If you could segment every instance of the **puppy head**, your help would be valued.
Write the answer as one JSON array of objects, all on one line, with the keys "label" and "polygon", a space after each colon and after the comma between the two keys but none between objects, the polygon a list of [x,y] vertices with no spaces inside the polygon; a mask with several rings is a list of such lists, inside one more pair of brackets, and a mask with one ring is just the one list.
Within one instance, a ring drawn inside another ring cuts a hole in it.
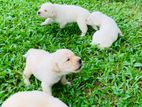
[{"label": "puppy head", "polygon": [[37,15],[41,16],[39,17],[48,18],[53,18],[54,16],[53,5],[55,5],[49,2],[48,2],[46,3],[45,3],[41,5],[39,11],[38,9]]},{"label": "puppy head", "polygon": [[53,56],[55,60],[55,64],[56,70],[62,73],[63,74],[67,74],[73,72],[77,72],[81,67],[82,63],[81,58],[75,55],[71,50],[65,49],[61,49],[57,50],[54,54],[53,52]]},{"label": "puppy head", "polygon": [[86,21],[88,25],[94,25],[99,26],[101,23],[102,17],[102,13],[100,12],[93,12],[87,19]]}]

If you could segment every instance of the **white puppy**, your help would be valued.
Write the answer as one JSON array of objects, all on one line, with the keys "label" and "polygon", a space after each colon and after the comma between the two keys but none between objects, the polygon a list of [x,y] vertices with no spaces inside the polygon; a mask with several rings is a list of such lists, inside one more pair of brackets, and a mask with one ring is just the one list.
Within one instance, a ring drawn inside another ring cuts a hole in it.
[{"label": "white puppy", "polygon": [[72,5],[67,5],[53,4],[49,2],[47,3],[42,4],[40,8],[37,13],[40,17],[47,18],[45,21],[46,22],[41,23],[41,25],[51,24],[53,22],[59,23],[60,27],[60,28],[64,28],[67,23],[76,22],[77,22],[77,23],[79,27],[82,32],[82,35],[80,36],[85,36],[86,33],[88,28],[87,27],[86,20],[87,18],[90,14],[91,13],[87,10],[81,7]]},{"label": "white puppy", "polygon": [[41,85],[44,92],[46,92],[51,95],[52,93],[51,89],[53,85],[54,84],[58,82],[60,79],[62,84],[69,84],[69,83],[66,79],[66,75],[70,73],[74,73],[78,71],[81,67],[81,61],[80,57],[76,56],[73,52],[67,49],[60,49],[53,53],[49,53],[43,50],[37,49],[30,49],[25,56],[26,58],[26,66],[24,70],[23,75],[24,81],[26,85],[29,85],[30,83],[29,79],[32,74],[38,79],[41,81]]},{"label": "white puppy", "polygon": [[57,98],[54,97],[47,94],[43,92],[37,91],[27,91],[23,92],[19,92],[9,97],[2,105],[2,107],[68,107],[67,105]]},{"label": "white puppy", "polygon": [[104,14],[100,12],[93,12],[87,19],[87,24],[92,26],[93,28],[97,30],[96,27],[97,25],[99,28],[99,30],[94,33],[92,43],[93,44],[97,45],[98,47],[102,49],[103,48],[109,48],[112,44],[113,42],[117,40],[118,36],[118,35],[122,35],[122,34],[119,28],[116,23],[112,18],[107,16]]}]

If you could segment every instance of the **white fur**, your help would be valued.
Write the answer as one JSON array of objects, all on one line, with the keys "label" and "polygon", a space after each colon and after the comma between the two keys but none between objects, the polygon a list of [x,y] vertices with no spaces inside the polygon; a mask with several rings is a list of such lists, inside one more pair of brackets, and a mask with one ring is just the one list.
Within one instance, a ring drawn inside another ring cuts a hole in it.
[{"label": "white fur", "polygon": [[19,92],[9,97],[2,105],[2,107],[68,107],[67,105],[57,98],[54,97],[47,94],[43,92],[37,91],[27,91],[23,92]]},{"label": "white fur", "polygon": [[97,25],[99,28],[99,30],[94,33],[92,43],[90,44],[94,44],[96,45],[100,48],[102,49],[105,48],[109,48],[113,43],[113,42],[117,40],[119,34],[122,35],[122,34],[119,28],[116,23],[112,18],[107,16],[108,15],[103,14],[100,12],[93,12],[87,19],[87,24],[91,25],[94,28],[96,28]]},{"label": "white fur", "polygon": [[67,82],[65,75],[70,73],[77,72],[81,67],[81,63],[78,61],[81,61],[80,57],[76,56],[73,52],[67,49],[60,49],[53,53],[50,53],[40,49],[31,49],[25,54],[26,60],[26,66],[23,73],[23,76],[25,84],[28,86],[30,83],[29,79],[32,74],[38,79],[41,81],[41,84],[43,91],[51,95],[52,93],[51,89],[54,84],[61,80],[62,84],[69,84],[68,80]]},{"label": "white fur", "polygon": [[76,22],[77,22],[78,25],[82,33],[81,37],[82,36],[85,36],[86,33],[88,28],[87,27],[86,20],[87,18],[90,14],[91,13],[87,10],[81,7],[73,5],[67,5],[53,4],[49,2],[47,3],[42,4],[39,10],[38,9],[38,14],[39,12],[41,13],[37,15],[41,16],[39,17],[48,18],[44,21],[46,22],[41,23],[41,25],[51,24],[53,22],[59,23],[60,27],[60,28],[64,28],[67,23]]}]

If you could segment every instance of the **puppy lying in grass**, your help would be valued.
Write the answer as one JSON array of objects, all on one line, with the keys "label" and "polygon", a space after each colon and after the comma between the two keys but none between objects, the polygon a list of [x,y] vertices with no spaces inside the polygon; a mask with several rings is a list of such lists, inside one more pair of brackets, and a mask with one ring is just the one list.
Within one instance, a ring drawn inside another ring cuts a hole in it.
[{"label": "puppy lying in grass", "polygon": [[51,90],[52,86],[60,80],[62,84],[69,84],[71,83],[66,80],[66,75],[70,73],[76,73],[81,67],[81,58],[77,56],[71,51],[67,49],[60,49],[53,53],[50,53],[43,50],[37,49],[31,49],[24,55],[26,58],[26,66],[23,73],[23,76],[25,84],[28,86],[30,83],[29,79],[32,74],[38,79],[41,81],[41,85],[44,92],[49,93],[47,94],[52,95],[52,91]]},{"label": "puppy lying in grass", "polygon": [[59,99],[49,95],[43,92],[37,91],[26,91],[24,92],[19,92],[9,97],[2,105],[2,107],[69,107],[65,104],[60,100]]},{"label": "puppy lying in grass", "polygon": [[114,42],[117,40],[118,36],[118,35],[122,35],[122,34],[119,28],[116,23],[112,18],[107,16],[104,14],[100,12],[93,12],[87,19],[87,24],[92,26],[95,30],[97,30],[96,27],[97,25],[99,28],[99,30],[94,33],[92,43],[90,44],[94,44],[98,46],[97,47],[101,49],[105,48],[109,48],[113,43]]},{"label": "puppy lying in grass", "polygon": [[42,4],[40,8],[37,13],[40,17],[47,18],[43,23],[40,24],[43,25],[50,24],[54,22],[59,23],[60,27],[60,28],[64,28],[67,23],[76,22],[77,22],[78,25],[82,33],[81,36],[85,36],[86,33],[88,28],[87,27],[86,20],[87,18],[90,14],[91,13],[87,10],[81,7],[73,5],[67,5],[53,4],[49,2],[47,3]]}]

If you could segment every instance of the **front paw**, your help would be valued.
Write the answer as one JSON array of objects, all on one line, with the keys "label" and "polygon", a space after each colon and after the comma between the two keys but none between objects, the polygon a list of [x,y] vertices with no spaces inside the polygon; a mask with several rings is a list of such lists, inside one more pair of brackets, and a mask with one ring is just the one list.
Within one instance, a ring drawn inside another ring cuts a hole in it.
[{"label": "front paw", "polygon": [[84,37],[86,35],[83,33],[82,32],[81,37]]},{"label": "front paw", "polygon": [[67,81],[62,81],[60,82],[64,85],[71,85],[71,82]]},{"label": "front paw", "polygon": [[39,25],[43,26],[47,24],[46,23],[43,22]]}]

